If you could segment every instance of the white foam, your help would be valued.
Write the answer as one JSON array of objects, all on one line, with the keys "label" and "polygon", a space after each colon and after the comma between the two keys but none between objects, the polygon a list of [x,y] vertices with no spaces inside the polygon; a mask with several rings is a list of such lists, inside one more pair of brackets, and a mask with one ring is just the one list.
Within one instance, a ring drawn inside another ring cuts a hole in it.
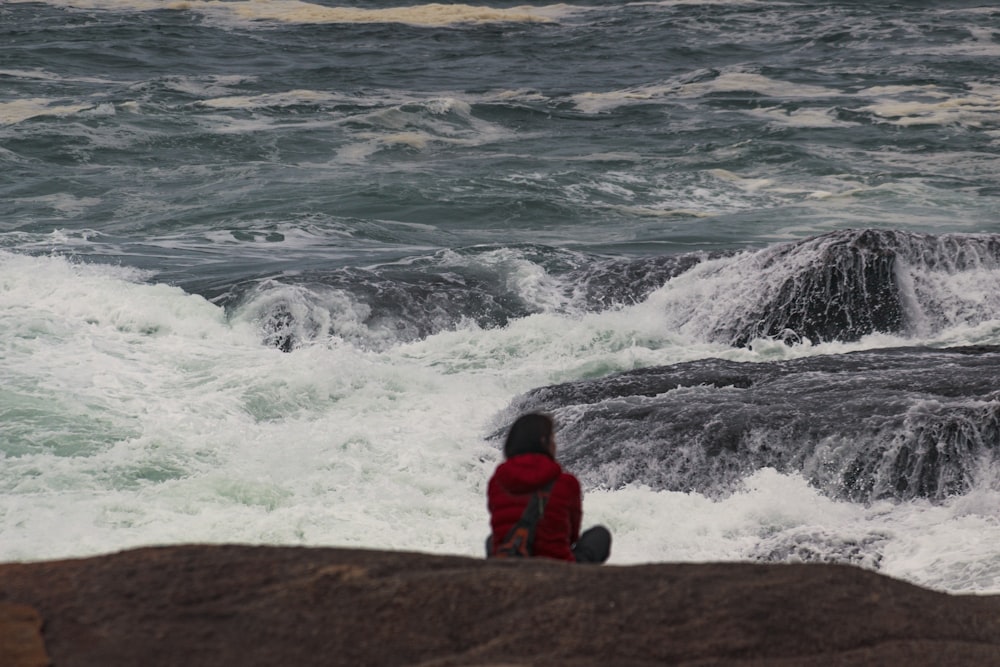
[{"label": "white foam", "polygon": [[661,6],[665,7],[691,5],[719,5],[734,6],[757,5],[764,4],[757,0],[652,0],[648,1],[630,2],[624,4],[627,6],[653,6],[657,7]]},{"label": "white foam", "polygon": [[311,90],[292,90],[280,92],[248,96],[227,96],[202,100],[199,104],[212,108],[231,109],[253,109],[263,107],[282,107],[303,104],[311,104],[332,102],[341,98],[337,95]]},{"label": "white foam", "polygon": [[498,124],[479,119],[473,114],[470,101],[457,97],[421,98],[406,99],[397,103],[350,116],[348,120],[354,126],[368,126],[371,130],[351,130],[352,141],[338,149],[338,159],[348,162],[360,162],[386,148],[405,147],[420,151],[439,146],[479,146],[496,142],[511,136],[513,131]]},{"label": "white foam", "polygon": [[72,115],[93,108],[94,105],[85,103],[67,104],[63,103],[59,100],[44,98],[28,98],[6,102],[0,102],[0,124],[15,124],[31,118],[43,116],[63,116]]},{"label": "white foam", "polygon": [[833,108],[799,108],[792,110],[777,108],[768,108],[746,111],[746,114],[759,117],[777,125],[802,128],[827,128],[850,127],[856,123],[841,120],[835,117]]},{"label": "white foam", "polygon": [[165,88],[194,96],[220,96],[231,95],[233,89],[241,85],[254,82],[257,78],[246,75],[213,75],[191,76],[175,75],[163,79],[162,84]]},{"label": "white foam", "polygon": [[529,6],[522,6],[504,9],[460,4],[440,4],[434,3],[409,7],[396,7],[380,9],[369,9],[333,7],[293,0],[272,0],[268,2],[206,2],[207,6],[222,7],[244,19],[307,23],[403,23],[420,26],[442,26],[466,23],[521,22],[548,22],[565,11],[565,5],[553,5],[537,8]]},{"label": "white foam", "polygon": [[91,208],[100,204],[102,200],[94,197],[78,197],[68,193],[59,193],[48,195],[11,199],[19,203],[39,204],[65,216],[76,216]]},{"label": "white foam", "polygon": [[[832,500],[821,495],[799,475],[785,475],[764,468],[747,478],[744,490],[719,501],[693,493],[658,492],[642,487],[630,487],[616,491],[589,491],[585,497],[586,520],[607,524],[615,536],[614,561],[621,564],[670,561],[742,561],[759,557],[758,548],[765,540],[803,540],[821,556],[828,546],[819,540],[810,546],[808,536],[834,537],[848,543],[875,542],[859,562],[893,576],[942,590],[987,593],[1000,592],[1000,557],[995,546],[1000,538],[1000,521],[996,520],[997,491],[978,491],[936,507],[923,501],[895,504],[881,501],[868,507]],[[826,557],[837,560],[835,550]]]},{"label": "white foam", "polygon": [[715,93],[747,92],[778,99],[794,99],[839,97],[841,93],[836,90],[815,86],[782,81],[751,72],[732,71],[723,73],[707,81],[687,82],[677,79],[662,83],[642,85],[604,92],[586,92],[573,95],[572,99],[577,108],[586,113],[603,113],[623,106],[647,103],[651,101],[662,101],[692,99]]},{"label": "white foam", "polygon": [[873,103],[860,107],[861,111],[868,111],[884,121],[902,126],[959,124],[973,126],[992,125],[1000,108],[1000,87],[992,85],[979,83],[970,85],[968,92],[957,93],[931,86],[909,87],[878,87],[860,91],[859,96],[867,95],[876,98]]},{"label": "white foam", "polygon": [[31,70],[19,69],[0,69],[0,76],[7,76],[17,79],[28,79],[46,81],[85,83],[102,85],[107,84],[115,84],[120,83],[115,81],[103,78],[82,76],[69,76],[36,68]]},{"label": "white foam", "polygon": [[[714,356],[745,360],[786,358],[900,344],[890,337],[820,347],[757,344],[751,352],[707,343],[672,327],[665,294],[637,307],[588,315],[542,314],[516,320],[503,329],[485,331],[473,326],[369,353],[334,337],[286,354],[260,344],[252,318],[229,321],[218,307],[175,288],[136,282],[142,275],[119,268],[77,265],[59,258],[29,258],[0,252],[0,365],[4,440],[9,448],[0,473],[0,560],[77,556],[141,545],[197,541],[356,546],[479,556],[486,530],[485,484],[500,455],[483,437],[512,396],[536,386],[630,368]],[[764,470],[748,479],[745,491],[721,500],[636,487],[587,491],[584,523],[606,523],[615,533],[614,563],[747,559],[763,539],[794,533],[852,536],[888,533],[882,570],[944,589],[998,590],[1000,582],[989,564],[988,540],[997,538],[994,495],[971,496],[935,509],[912,503],[871,509],[826,499],[801,478]],[[518,289],[545,305],[549,278],[525,265]],[[516,261],[498,250],[494,262]]]},{"label": "white foam", "polygon": [[[309,24],[344,23],[400,23],[426,27],[505,22],[552,22],[572,11],[570,5],[556,4],[536,7],[527,5],[505,8],[459,4],[432,3],[414,6],[371,9],[332,6],[295,0],[179,0],[164,2],[157,0],[46,0],[49,4],[77,9],[124,12],[168,10],[196,12],[222,19],[237,19],[246,26],[257,22],[279,22]],[[30,2],[34,0],[8,0],[12,2]]]},{"label": "white foam", "polygon": [[678,86],[671,84],[659,84],[632,87],[604,92],[586,92],[573,94],[571,98],[578,109],[585,113],[595,114],[609,111],[622,106],[644,103],[653,100],[658,100],[678,90]]},{"label": "white foam", "polygon": [[[892,533],[894,539],[885,546],[886,573],[929,587],[955,592],[1000,593],[1000,555],[996,547],[1000,538],[1000,522],[989,511],[996,508],[996,491],[973,491],[968,497],[956,499],[939,506],[916,502],[894,507],[876,519]],[[989,496],[981,506],[988,513],[980,514],[969,510],[982,500],[983,495]]]},{"label": "white foam", "polygon": [[680,90],[681,95],[699,97],[706,94],[722,92],[753,92],[764,96],[785,99],[791,99],[825,97],[836,97],[840,95],[840,91],[823,87],[778,80],[755,73],[754,72],[724,72],[717,77],[703,82],[685,83]]}]

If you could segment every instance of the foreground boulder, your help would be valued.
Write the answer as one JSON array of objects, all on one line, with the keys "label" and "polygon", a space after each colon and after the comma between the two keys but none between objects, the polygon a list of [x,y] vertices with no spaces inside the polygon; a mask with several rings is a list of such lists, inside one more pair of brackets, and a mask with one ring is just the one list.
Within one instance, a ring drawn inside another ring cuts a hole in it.
[{"label": "foreground boulder", "polygon": [[29,606],[0,601],[0,665],[7,667],[47,667],[50,663],[41,634],[42,620],[37,610]]},{"label": "foreground boulder", "polygon": [[[321,665],[742,665],[771,666],[882,665],[987,667],[1000,664],[1000,596],[955,596],[927,590],[859,568],[835,565],[673,564],[591,567],[544,561],[503,562],[410,553],[292,547],[182,546],[144,549],[79,560],[0,565],[0,604],[26,609],[35,608],[43,620],[42,639],[55,667]],[[37,666],[37,652],[19,661],[11,654],[0,656],[4,667]],[[9,617],[0,615],[0,637],[8,636]]]}]

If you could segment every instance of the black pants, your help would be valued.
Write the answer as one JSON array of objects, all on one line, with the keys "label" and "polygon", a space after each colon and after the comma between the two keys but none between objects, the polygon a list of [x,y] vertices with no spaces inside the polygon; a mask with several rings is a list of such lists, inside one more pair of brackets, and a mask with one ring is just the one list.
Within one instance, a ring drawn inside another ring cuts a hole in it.
[{"label": "black pants", "polygon": [[[601,564],[607,560],[610,554],[611,536],[610,532],[604,526],[595,526],[582,533],[579,539],[571,548],[576,562]],[[486,539],[486,553],[488,559],[492,553],[492,535]]]},{"label": "black pants", "polygon": [[572,547],[572,551],[577,562],[582,563],[604,563],[610,555],[611,541],[611,534],[604,526],[594,526],[583,532],[578,540]]}]

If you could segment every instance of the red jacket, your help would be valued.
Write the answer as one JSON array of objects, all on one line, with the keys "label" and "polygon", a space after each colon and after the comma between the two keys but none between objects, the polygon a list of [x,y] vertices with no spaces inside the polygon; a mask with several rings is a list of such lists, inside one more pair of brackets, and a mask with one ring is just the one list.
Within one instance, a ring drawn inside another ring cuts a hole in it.
[{"label": "red jacket", "polygon": [[511,528],[520,518],[535,491],[542,487],[551,480],[555,479],[543,516],[536,528],[534,550],[535,556],[574,561],[571,547],[579,538],[582,509],[581,489],[578,480],[571,474],[562,472],[561,466],[552,458],[544,454],[531,453],[514,456],[498,466],[488,484],[488,507],[490,512],[493,544],[500,544]]}]

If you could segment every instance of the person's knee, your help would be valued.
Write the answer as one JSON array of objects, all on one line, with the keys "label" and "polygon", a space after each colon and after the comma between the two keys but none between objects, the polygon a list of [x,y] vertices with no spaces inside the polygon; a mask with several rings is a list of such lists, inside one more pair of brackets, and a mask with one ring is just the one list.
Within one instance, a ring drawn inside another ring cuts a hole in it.
[{"label": "person's knee", "polygon": [[595,544],[599,546],[602,557],[601,562],[604,562],[610,555],[612,540],[612,536],[609,530],[603,526],[599,525],[593,527],[591,530]]},{"label": "person's knee", "polygon": [[573,549],[577,562],[588,563],[604,563],[610,555],[610,551],[612,538],[609,530],[603,526],[594,526],[583,533]]}]

